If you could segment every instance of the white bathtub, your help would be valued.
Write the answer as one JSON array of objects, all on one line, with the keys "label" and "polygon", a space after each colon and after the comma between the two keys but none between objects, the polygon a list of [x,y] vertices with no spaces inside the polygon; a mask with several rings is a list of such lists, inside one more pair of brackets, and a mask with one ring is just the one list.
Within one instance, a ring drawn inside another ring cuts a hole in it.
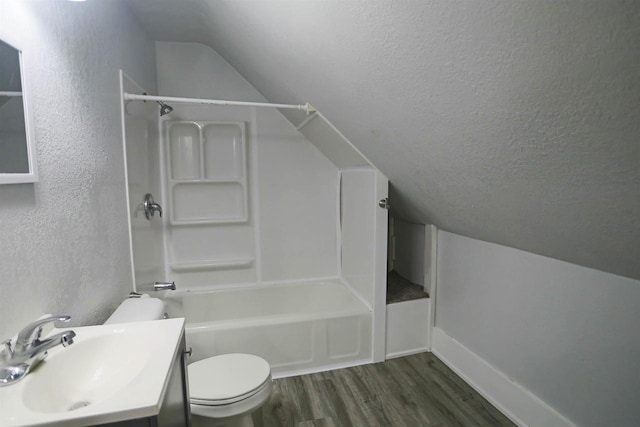
[{"label": "white bathtub", "polygon": [[264,358],[271,364],[274,378],[319,371],[372,362],[372,314],[370,308],[364,304],[339,280],[256,286],[233,289],[202,291],[168,291],[164,296],[169,317],[186,317],[186,344],[194,349],[191,362],[223,353],[242,352],[256,354]]}]

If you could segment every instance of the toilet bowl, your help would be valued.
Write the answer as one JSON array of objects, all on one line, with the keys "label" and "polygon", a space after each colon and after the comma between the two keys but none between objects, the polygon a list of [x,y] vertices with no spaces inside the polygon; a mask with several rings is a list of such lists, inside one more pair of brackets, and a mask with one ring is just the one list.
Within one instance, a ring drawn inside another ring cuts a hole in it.
[{"label": "toilet bowl", "polygon": [[[250,424],[248,415],[261,408],[271,394],[272,384],[270,366],[265,360],[257,356],[248,354],[225,354],[204,359],[189,365],[188,370],[191,410],[194,417],[194,426],[205,425],[199,417],[219,422],[211,425],[217,425],[233,426],[262,424],[256,423]],[[259,412],[253,419],[262,420]]]},{"label": "toilet bowl", "polygon": [[[262,417],[261,408],[268,399],[272,390],[271,370],[267,361],[255,355],[238,353],[215,356],[203,359],[188,365],[188,377],[190,406],[192,415],[193,427],[262,427]],[[147,297],[125,300],[108,319],[105,324],[125,323],[139,321],[158,320],[164,318],[164,304],[160,299]]]}]

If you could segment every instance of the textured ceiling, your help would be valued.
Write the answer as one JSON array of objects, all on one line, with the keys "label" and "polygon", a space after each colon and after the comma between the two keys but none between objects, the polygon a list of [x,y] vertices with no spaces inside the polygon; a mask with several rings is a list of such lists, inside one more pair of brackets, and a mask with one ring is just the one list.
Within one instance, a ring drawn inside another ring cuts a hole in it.
[{"label": "textured ceiling", "polygon": [[629,277],[640,278],[640,3],[631,1],[556,2],[470,1],[356,1],[129,0],[130,5],[153,39],[198,42],[210,45],[272,102],[313,103],[391,180],[393,201],[398,215],[413,221],[431,223],[452,232],[533,252]]}]

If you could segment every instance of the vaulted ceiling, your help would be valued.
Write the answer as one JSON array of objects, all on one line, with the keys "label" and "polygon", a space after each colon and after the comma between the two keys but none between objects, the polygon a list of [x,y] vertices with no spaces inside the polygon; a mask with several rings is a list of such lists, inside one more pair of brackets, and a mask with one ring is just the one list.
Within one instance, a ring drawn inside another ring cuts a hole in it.
[{"label": "vaulted ceiling", "polygon": [[201,42],[215,49],[271,102],[296,103],[310,102],[340,129],[391,181],[396,214],[410,221],[434,224],[445,230],[629,277],[640,278],[640,5],[636,2],[610,0],[605,2],[507,1],[363,1],[131,0],[127,1],[153,40]]}]

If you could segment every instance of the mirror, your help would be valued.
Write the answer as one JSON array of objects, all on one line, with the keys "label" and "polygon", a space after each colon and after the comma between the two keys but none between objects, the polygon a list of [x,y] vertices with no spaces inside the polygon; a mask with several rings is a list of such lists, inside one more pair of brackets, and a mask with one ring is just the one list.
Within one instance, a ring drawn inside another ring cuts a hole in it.
[{"label": "mirror", "polygon": [[37,177],[31,128],[30,112],[28,103],[23,64],[23,56],[21,50],[0,39],[0,184],[37,182]]}]

